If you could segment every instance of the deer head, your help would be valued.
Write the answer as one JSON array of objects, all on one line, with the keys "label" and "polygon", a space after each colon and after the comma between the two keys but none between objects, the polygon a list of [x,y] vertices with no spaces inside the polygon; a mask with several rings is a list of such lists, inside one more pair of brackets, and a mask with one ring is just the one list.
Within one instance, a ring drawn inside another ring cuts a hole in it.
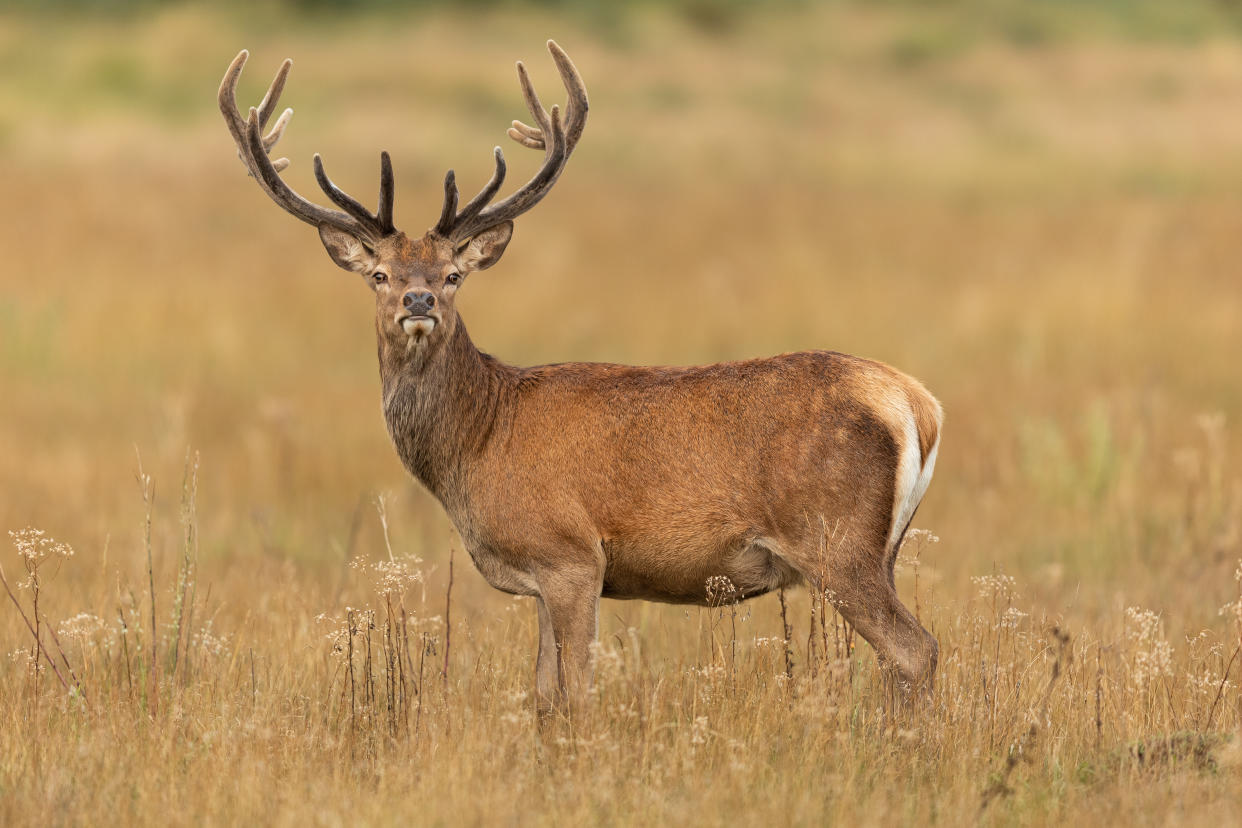
[{"label": "deer head", "polygon": [[263,132],[274,111],[292,66],[290,59],[283,63],[258,107],[243,118],[236,105],[236,87],[249,52],[242,50],[227,70],[219,90],[219,105],[245,167],[267,195],[290,214],[318,228],[321,241],[336,265],[363,276],[375,293],[377,331],[382,353],[429,353],[450,336],[458,324],[453,301],[457,290],[468,274],[487,269],[499,260],[512,236],[514,219],[537,204],[555,184],[584,129],[588,106],[584,83],[566,53],[551,39],[547,44],[569,96],[564,116],[555,104],[550,112],[541,105],[522,62],[517,62],[519,80],[534,126],[515,120],[507,134],[525,147],[544,150],[545,160],[536,174],[512,195],[492,203],[505,180],[506,164],[500,147],[494,148],[495,172],[480,192],[461,208],[453,170],[445,176],[443,205],[437,224],[413,240],[393,224],[394,178],[389,153],[381,152],[379,205],[375,214],[336,186],[328,177],[318,153],[312,161],[318,184],[339,210],[316,205],[293,191],[279,174],[289,163],[287,158],[270,159],[270,153],[285,131],[293,112],[286,108],[265,136]]}]

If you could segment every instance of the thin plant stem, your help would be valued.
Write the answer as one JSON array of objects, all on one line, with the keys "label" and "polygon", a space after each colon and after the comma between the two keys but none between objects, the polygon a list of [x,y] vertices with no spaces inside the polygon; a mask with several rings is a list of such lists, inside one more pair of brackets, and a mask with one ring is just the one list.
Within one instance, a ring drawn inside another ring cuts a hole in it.
[{"label": "thin plant stem", "polygon": [[446,589],[445,634],[444,662],[442,673],[442,677],[445,687],[447,688],[449,676],[451,637],[451,599],[454,576],[454,550],[451,546],[450,553],[448,582]]},{"label": "thin plant stem", "polygon": [[2,565],[0,567],[0,582],[16,608],[27,628],[35,639],[37,652],[41,652],[64,688],[68,692],[70,687],[60,672],[52,658],[43,645],[34,625],[30,622],[12,590],[4,574]]},{"label": "thin plant stem", "polygon": [[152,540],[152,516],[155,493],[152,479],[143,470],[140,454],[135,446],[138,468],[137,476],[145,508],[144,531],[144,543],[147,557],[150,600],[151,643],[150,680],[150,705],[154,711],[158,700],[157,642],[156,605],[156,595],[154,586]]},{"label": "thin plant stem", "polygon": [[788,621],[787,612],[787,603],[785,590],[782,586],[778,592],[781,616],[785,669],[786,679],[792,681],[793,675],[793,655],[791,643],[792,628]]}]

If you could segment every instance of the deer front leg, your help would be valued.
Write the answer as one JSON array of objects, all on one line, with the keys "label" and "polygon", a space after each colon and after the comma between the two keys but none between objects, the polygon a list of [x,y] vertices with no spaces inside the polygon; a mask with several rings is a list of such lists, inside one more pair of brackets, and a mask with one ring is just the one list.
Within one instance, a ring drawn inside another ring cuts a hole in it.
[{"label": "deer front leg", "polygon": [[558,569],[539,577],[540,594],[537,598],[540,626],[540,646],[537,667],[537,688],[540,710],[546,712],[552,709],[571,710],[581,702],[591,685],[591,645],[596,637],[602,575],[593,571]]}]

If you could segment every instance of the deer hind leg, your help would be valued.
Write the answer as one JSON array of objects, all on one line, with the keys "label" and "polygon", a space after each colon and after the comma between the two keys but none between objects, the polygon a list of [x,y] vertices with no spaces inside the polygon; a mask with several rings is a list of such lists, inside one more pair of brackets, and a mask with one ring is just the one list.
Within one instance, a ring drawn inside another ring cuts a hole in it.
[{"label": "deer hind leg", "polygon": [[875,576],[854,584],[847,590],[831,588],[839,602],[838,611],[875,650],[882,669],[906,698],[928,693],[932,690],[938,658],[938,643],[901,602],[885,573],[876,572]]},{"label": "deer hind leg", "polygon": [[889,544],[880,539],[873,543],[852,544],[845,540],[852,532],[844,531],[842,541],[817,550],[806,556],[798,567],[812,590],[821,590],[840,614],[876,652],[883,674],[907,697],[930,692],[938,660],[938,644],[901,602],[892,580]]},{"label": "deer hind leg", "polygon": [[889,578],[887,549],[881,543],[859,549],[843,544],[829,550],[794,547],[786,558],[800,573],[810,589],[825,594],[839,613],[875,651],[884,673],[907,697],[931,691],[938,656],[938,644],[901,602]]},{"label": "deer hind leg", "polygon": [[[917,694],[928,694],[932,688],[938,657],[938,643],[901,602],[896,591],[894,573],[897,556],[904,538],[931,480],[938,450],[938,437],[934,437],[925,457],[920,454],[919,425],[913,411],[905,429],[904,444],[895,474],[892,510],[885,540],[875,556],[856,550],[855,555],[861,554],[846,570],[865,574],[852,590],[858,597],[858,605],[848,619],[877,652],[882,665],[907,698]],[[939,406],[935,406],[936,431],[939,427]],[[872,561],[880,563],[877,569],[872,567]]]}]

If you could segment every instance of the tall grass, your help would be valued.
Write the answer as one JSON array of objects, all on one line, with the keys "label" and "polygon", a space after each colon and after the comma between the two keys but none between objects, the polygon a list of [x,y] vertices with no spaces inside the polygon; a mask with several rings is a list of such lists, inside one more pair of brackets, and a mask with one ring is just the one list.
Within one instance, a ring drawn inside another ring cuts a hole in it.
[{"label": "tall grass", "polygon": [[[49,810],[73,819],[103,808],[121,820],[158,821],[172,786],[187,822],[206,814],[278,822],[395,819],[410,813],[428,821],[597,819],[630,822],[618,809],[641,807],[643,820],[716,821],[757,804],[783,820],[857,819],[968,822],[980,815],[1032,821],[1123,810],[1140,817],[1154,794],[1203,797],[1205,813],[1229,813],[1242,751],[1236,739],[1242,718],[1237,659],[1242,643],[1242,560],[1235,575],[1237,594],[1214,627],[1177,641],[1160,613],[1133,605],[1103,615],[1090,627],[1070,629],[1024,599],[1018,578],[999,572],[973,577],[974,593],[949,603],[933,601],[925,619],[941,640],[941,667],[934,691],[923,704],[902,704],[886,693],[871,655],[834,610],[831,596],[798,596],[788,637],[772,599],[737,605],[727,582],[704,584],[711,604],[652,626],[621,617],[608,621],[593,656],[597,678],[586,705],[571,719],[537,720],[530,688],[532,627],[524,600],[495,598],[504,611],[463,621],[450,660],[442,594],[430,590],[424,562],[382,544],[349,560],[333,611],[243,608],[252,632],[216,630],[211,598],[198,604],[184,569],[163,591],[185,597],[145,624],[157,593],[142,594],[146,572],[112,586],[112,617],[88,611],[57,619],[39,608],[39,570],[49,561],[77,564],[68,548],[35,529],[12,536],[29,576],[15,586],[14,603],[29,623],[26,643],[10,656],[2,743],[5,822],[24,823]],[[192,467],[182,511],[187,538],[197,533]],[[902,559],[908,573],[929,538],[915,532]],[[373,522],[389,520],[382,504]]]}]

